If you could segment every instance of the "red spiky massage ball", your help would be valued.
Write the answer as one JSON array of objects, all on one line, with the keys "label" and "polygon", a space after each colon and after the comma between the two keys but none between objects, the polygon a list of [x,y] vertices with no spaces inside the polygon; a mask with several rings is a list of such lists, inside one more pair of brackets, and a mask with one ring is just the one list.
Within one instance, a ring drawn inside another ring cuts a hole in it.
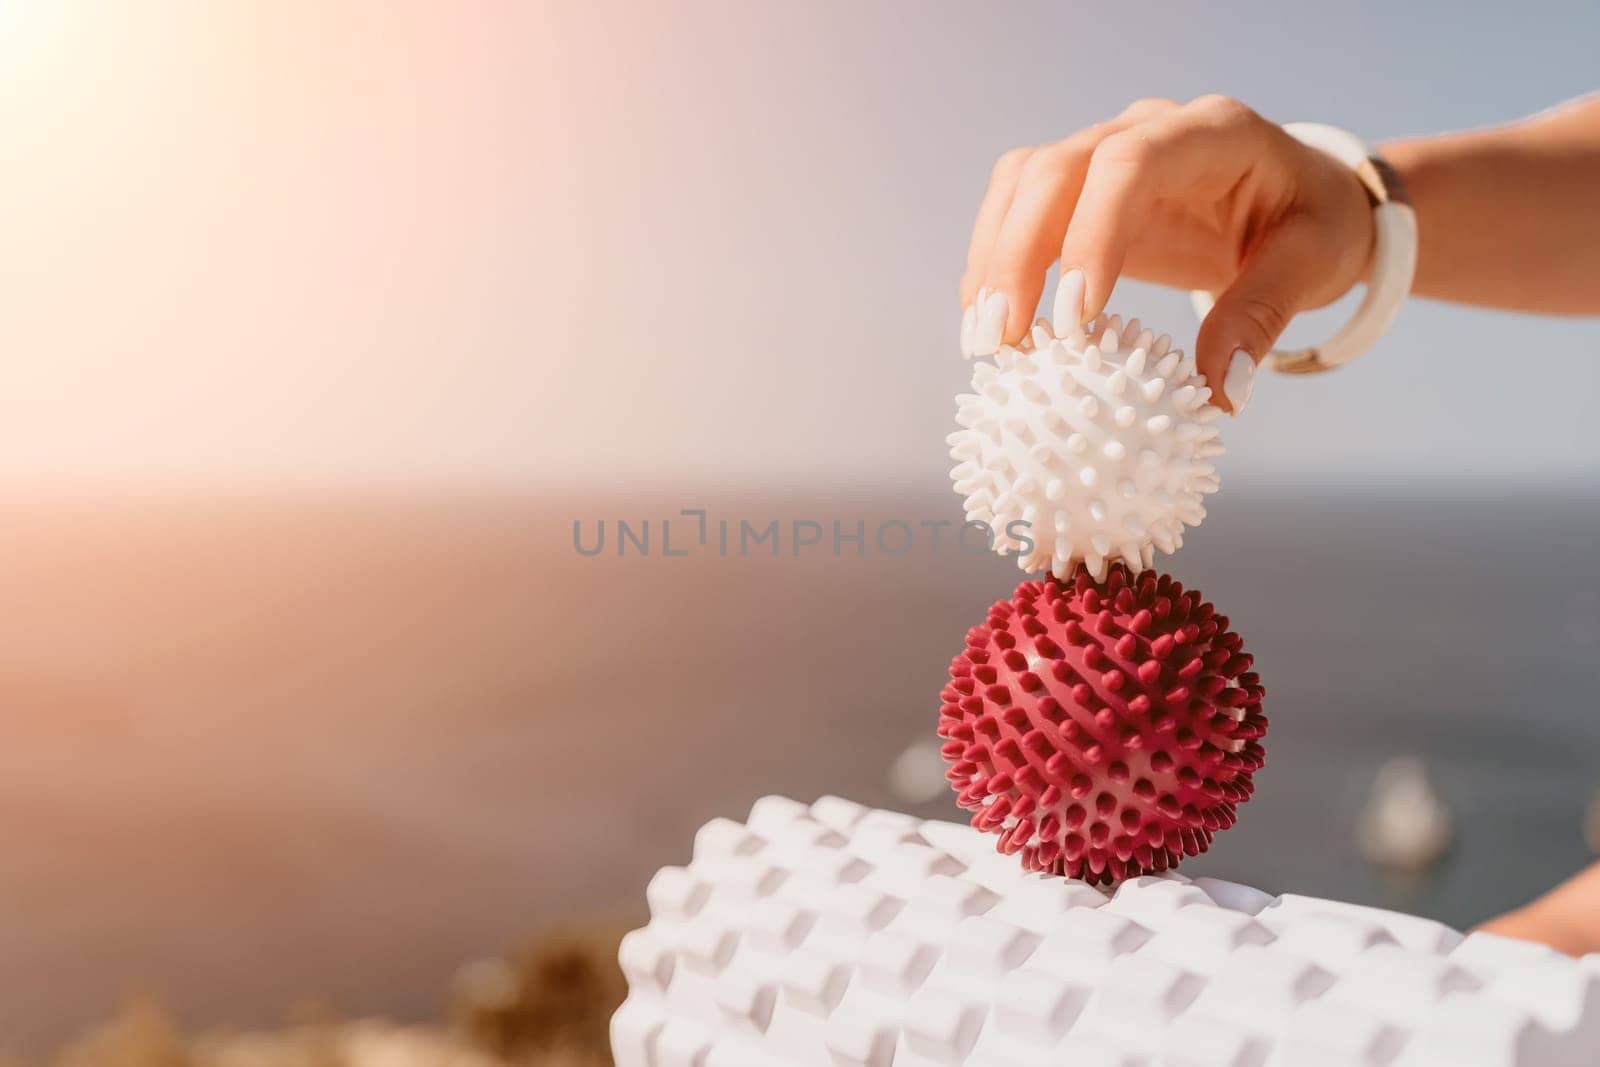
[{"label": "red spiky massage ball", "polygon": [[1252,774],[1265,762],[1260,740],[1269,725],[1260,708],[1264,691],[1238,636],[1198,593],[1150,570],[1137,577],[1119,563],[1098,583],[1080,567],[1071,581],[1027,581],[990,608],[986,623],[968,631],[965,651],[952,661],[938,728],[950,780],[975,827],[999,832],[999,851],[1020,854],[1025,868],[1107,883],[1169,868],[1207,848],[1215,832],[1234,824],[1237,806],[1253,792]]}]

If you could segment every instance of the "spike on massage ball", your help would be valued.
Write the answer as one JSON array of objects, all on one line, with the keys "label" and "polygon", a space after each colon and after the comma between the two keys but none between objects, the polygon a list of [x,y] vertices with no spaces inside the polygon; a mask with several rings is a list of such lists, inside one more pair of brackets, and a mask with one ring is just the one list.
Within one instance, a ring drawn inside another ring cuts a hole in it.
[{"label": "spike on massage ball", "polygon": [[965,650],[952,661],[938,728],[949,780],[976,828],[997,832],[999,852],[1019,854],[1025,868],[1105,883],[1175,868],[1183,858],[1205,851],[1216,832],[1234,824],[1237,806],[1253,793],[1253,775],[1264,763],[1263,688],[1239,637],[1200,594],[1150,570],[1138,575],[1119,562],[1098,582],[1080,567],[1071,580],[1024,581],[1009,599],[992,604],[985,623],[968,631]]},{"label": "spike on massage ball", "polygon": [[[1016,553],[1021,569],[1067,579],[1081,562],[1095,579],[1105,579],[1110,563],[1121,559],[1135,574],[1152,566],[1155,552],[1172,553],[1182,544],[1184,527],[1198,525],[1205,515],[1201,497],[1219,487],[1212,459],[1222,453],[1211,393],[1190,358],[1134,321],[1102,316],[1065,338],[1057,337],[1041,319],[1021,348],[1001,347],[993,362],[976,362],[971,393],[957,397],[959,429],[948,437],[956,491],[964,497],[967,520],[989,524],[997,551]],[[1016,535],[1025,521],[1028,544]]]}]

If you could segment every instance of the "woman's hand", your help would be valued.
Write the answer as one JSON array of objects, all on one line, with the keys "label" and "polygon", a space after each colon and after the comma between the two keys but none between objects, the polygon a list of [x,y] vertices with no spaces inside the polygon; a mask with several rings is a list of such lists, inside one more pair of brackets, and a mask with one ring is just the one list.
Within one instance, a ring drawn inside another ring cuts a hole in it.
[{"label": "woman's hand", "polygon": [[1196,364],[1212,387],[1213,402],[1237,415],[1249,400],[1256,364],[1270,349],[1295,313],[1335,301],[1364,276],[1376,238],[1370,205],[1355,175],[1330,157],[1303,145],[1235,99],[1208,95],[1183,106],[1164,100],[1141,100],[1116,117],[1054,144],[1009,151],[997,162],[976,220],[961,288],[963,355],[986,355],[1021,340],[1031,325],[1051,261],[1059,259],[1062,275],[1054,301],[1053,325],[1059,335],[1102,312],[1119,275],[1222,294],[1199,331]]}]

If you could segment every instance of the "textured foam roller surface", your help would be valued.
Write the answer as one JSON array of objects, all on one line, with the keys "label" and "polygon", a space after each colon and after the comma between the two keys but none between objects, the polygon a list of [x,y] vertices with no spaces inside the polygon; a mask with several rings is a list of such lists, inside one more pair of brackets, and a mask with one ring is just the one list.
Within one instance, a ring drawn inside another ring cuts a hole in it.
[{"label": "textured foam roller surface", "polygon": [[772,796],[756,802],[745,825],[719,818],[698,832],[689,866],[663,868],[648,885],[649,924],[624,938],[620,958],[631,992],[611,1023],[617,1067],[932,1067],[936,1065],[1178,1067],[1594,1067],[1600,1047],[1600,954],[1574,960],[1539,946],[1482,934],[1466,936],[1428,919],[1302,896],[1273,896],[1242,885],[1172,873],[1134,878],[1109,889],[1024,870],[971,827],[867,809],[832,796],[810,805]]},{"label": "textured foam roller surface", "polygon": [[986,623],[968,631],[965,650],[952,661],[937,730],[960,806],[973,812],[973,826],[996,832],[1000,851],[1019,854],[1024,868],[1106,883],[1139,874],[1163,872],[1207,848],[1215,832],[1234,825],[1237,805],[1250,798],[1254,772],[1264,764],[1262,687],[1241,639],[1198,593],[1151,571],[1135,577],[1119,562],[1097,583],[1081,567],[1072,582],[1028,581],[990,608]]},{"label": "textured foam roller surface", "polygon": [[1206,402],[1211,395],[1192,358],[1171,347],[1170,337],[1156,338],[1135,319],[1125,324],[1118,316],[1102,316],[1069,337],[1057,338],[1042,320],[1020,348],[1001,347],[993,362],[975,362],[971,393],[956,397],[958,430],[947,438],[956,466],[950,471],[956,491],[964,497],[968,520],[985,522],[994,530],[996,551],[1013,552],[1025,572],[1049,571],[1064,579],[1080,561],[1097,577],[1104,577],[1109,563],[1119,559],[1136,571],[1152,565],[1155,551],[1170,553],[1182,545],[1184,525],[1197,525],[1205,516],[1202,497],[1220,486],[1212,459],[1223,452],[1215,422],[1220,410]]}]

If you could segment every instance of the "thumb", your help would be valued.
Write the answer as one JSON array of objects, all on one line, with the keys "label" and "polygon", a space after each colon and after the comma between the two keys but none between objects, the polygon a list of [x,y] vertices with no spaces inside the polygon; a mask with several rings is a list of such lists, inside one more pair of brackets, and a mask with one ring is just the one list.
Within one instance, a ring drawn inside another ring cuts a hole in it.
[{"label": "thumb", "polygon": [[1309,226],[1288,222],[1271,231],[1248,257],[1239,275],[1221,295],[1199,330],[1196,345],[1197,366],[1211,389],[1213,403],[1236,416],[1243,412],[1253,390],[1256,366],[1270,350],[1295,313],[1302,309],[1318,281],[1319,261],[1317,241]]}]

